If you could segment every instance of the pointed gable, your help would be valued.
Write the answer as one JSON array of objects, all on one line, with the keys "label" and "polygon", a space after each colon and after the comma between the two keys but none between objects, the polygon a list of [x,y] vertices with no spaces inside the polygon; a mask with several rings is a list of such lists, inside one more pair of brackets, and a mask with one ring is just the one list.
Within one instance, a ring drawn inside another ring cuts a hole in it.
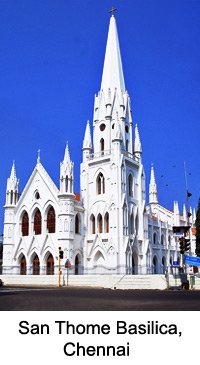
[{"label": "pointed gable", "polygon": [[40,202],[42,202],[42,204],[45,204],[47,200],[50,200],[57,201],[58,190],[56,186],[40,162],[38,163],[37,163],[29,179],[21,195],[17,205],[17,209],[19,209],[23,206],[25,205],[30,208],[30,207],[34,202],[34,197],[37,201],[38,198],[35,196],[36,192],[39,192]]}]

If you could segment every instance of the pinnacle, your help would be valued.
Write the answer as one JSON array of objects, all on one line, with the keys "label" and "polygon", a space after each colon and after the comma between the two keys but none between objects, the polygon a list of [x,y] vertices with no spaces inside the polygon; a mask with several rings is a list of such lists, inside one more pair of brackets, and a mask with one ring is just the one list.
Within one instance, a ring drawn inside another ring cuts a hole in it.
[{"label": "pinnacle", "polygon": [[84,139],[83,144],[83,148],[86,148],[91,149],[92,147],[91,135],[90,130],[90,126],[89,121],[88,119],[86,126]]}]

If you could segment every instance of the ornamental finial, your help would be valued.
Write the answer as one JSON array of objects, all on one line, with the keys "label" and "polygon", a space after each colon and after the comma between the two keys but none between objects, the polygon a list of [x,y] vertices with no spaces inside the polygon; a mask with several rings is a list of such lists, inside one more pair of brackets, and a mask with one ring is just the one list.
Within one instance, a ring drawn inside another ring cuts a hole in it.
[{"label": "ornamental finial", "polygon": [[112,17],[113,16],[115,15],[115,11],[118,10],[112,6],[111,10],[109,10],[109,14],[110,12]]}]

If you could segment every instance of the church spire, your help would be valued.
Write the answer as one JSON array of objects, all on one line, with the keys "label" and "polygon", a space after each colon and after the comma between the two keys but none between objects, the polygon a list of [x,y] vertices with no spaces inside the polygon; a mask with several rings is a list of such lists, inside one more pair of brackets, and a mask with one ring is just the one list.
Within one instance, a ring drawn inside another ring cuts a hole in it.
[{"label": "church spire", "polygon": [[125,86],[123,72],[121,57],[118,37],[116,21],[113,12],[110,21],[106,49],[104,63],[101,87],[105,92],[110,88],[113,92],[116,87],[118,91],[125,92]]},{"label": "church spire", "polygon": [[10,177],[7,180],[7,189],[6,204],[9,205],[16,205],[16,204],[18,200],[18,190],[19,180],[17,179],[15,166],[15,162],[13,160]]},{"label": "church spire", "polygon": [[154,167],[152,163],[151,169],[151,173],[149,189],[149,202],[150,204],[154,203],[157,204],[158,202],[157,186],[156,183],[154,171]]}]

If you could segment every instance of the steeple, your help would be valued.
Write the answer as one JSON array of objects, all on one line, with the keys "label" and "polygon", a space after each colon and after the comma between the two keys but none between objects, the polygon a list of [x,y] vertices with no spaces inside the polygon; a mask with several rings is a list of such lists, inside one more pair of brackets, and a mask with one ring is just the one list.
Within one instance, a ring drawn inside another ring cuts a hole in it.
[{"label": "steeple", "polygon": [[17,179],[15,166],[15,162],[13,160],[13,165],[12,165],[10,177],[7,180],[7,184],[6,201],[6,205],[16,205],[16,204],[18,200],[18,190],[19,180]]},{"label": "steeple", "polygon": [[125,86],[123,73],[121,57],[118,36],[115,16],[113,14],[110,19],[110,23],[109,28],[106,49],[104,63],[102,79],[101,85],[101,89],[107,92],[109,88],[114,91],[116,87],[118,91],[125,91]]},{"label": "steeple", "polygon": [[121,57],[116,22],[114,15],[114,7],[111,11],[112,14],[110,20],[104,63],[100,92],[96,96],[95,94],[93,125],[93,145],[94,155],[97,156],[104,155],[104,151],[112,151],[113,149],[112,141],[115,136],[115,124],[119,122],[122,139],[121,149],[133,155],[133,151],[132,147],[133,143],[132,138],[132,120],[130,100],[129,96],[125,88],[124,78]]},{"label": "steeple", "polygon": [[[137,124],[136,123],[135,129],[135,133],[134,148],[134,154],[137,159],[140,159],[141,157],[142,152],[142,148],[140,138]],[[155,177],[154,178],[155,180]]]},{"label": "steeple", "polygon": [[68,193],[73,194],[73,167],[74,165],[70,158],[69,147],[68,148],[68,143],[67,141],[65,150],[64,159],[62,163],[61,161],[60,168],[60,189],[61,193]]},{"label": "steeple", "polygon": [[156,183],[154,171],[154,167],[152,163],[151,169],[151,173],[149,189],[149,204],[157,204],[158,202],[157,186]]}]

